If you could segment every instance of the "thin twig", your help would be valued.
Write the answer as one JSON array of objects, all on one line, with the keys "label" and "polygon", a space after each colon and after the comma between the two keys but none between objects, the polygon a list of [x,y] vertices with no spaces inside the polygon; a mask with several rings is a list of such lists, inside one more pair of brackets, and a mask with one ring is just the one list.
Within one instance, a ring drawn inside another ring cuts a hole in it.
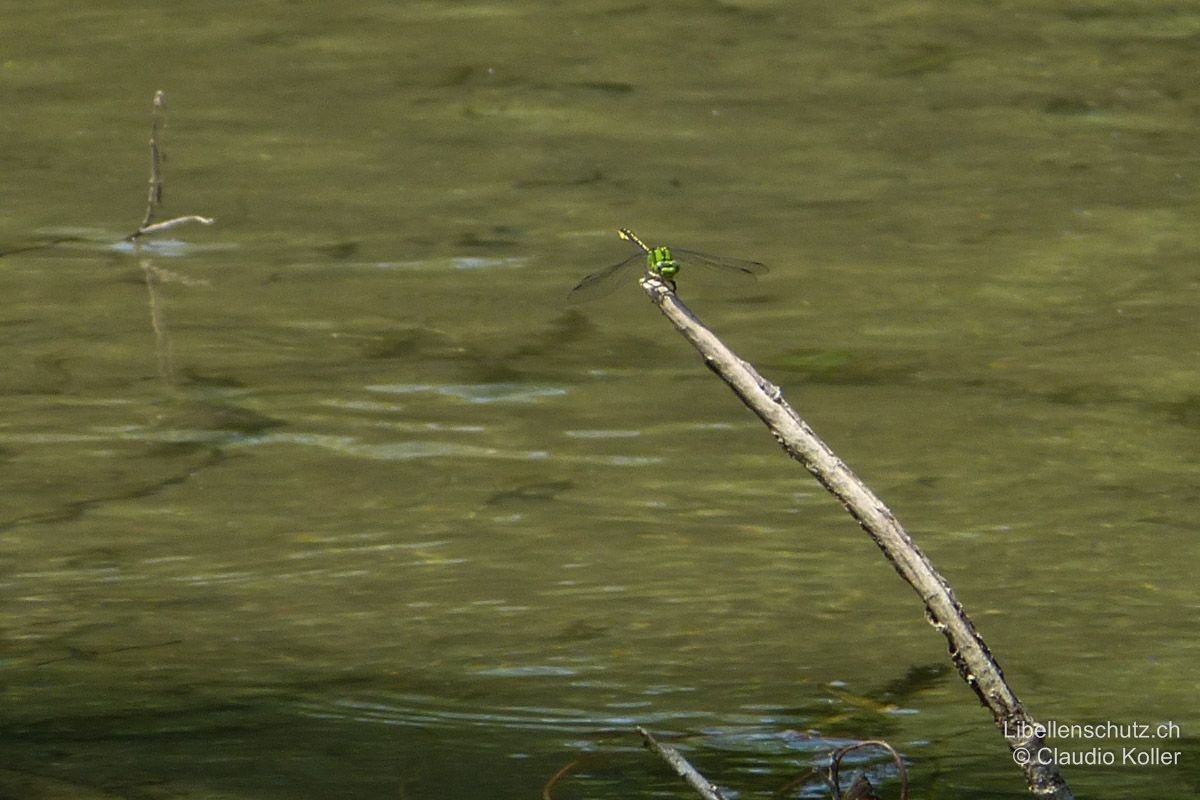
[{"label": "thin twig", "polygon": [[705,800],[726,800],[716,785],[711,783],[676,750],[668,745],[661,744],[655,740],[651,734],[641,726],[637,726],[636,730],[643,738],[643,745],[659,756],[690,786]]},{"label": "thin twig", "polygon": [[152,129],[149,143],[150,149],[150,167],[149,190],[145,215],[142,222],[139,226],[138,233],[143,232],[152,222],[156,209],[163,203],[162,157],[159,145],[159,139],[164,112],[165,94],[163,90],[158,90],[155,94],[152,104]]},{"label": "thin twig", "polygon": [[591,754],[586,754],[573,760],[562,767],[547,781],[542,790],[542,800],[553,800],[552,791],[558,782],[570,772],[586,761]]},{"label": "thin twig", "polygon": [[[135,242],[143,236],[161,232],[191,222],[209,225],[215,223],[213,218],[196,215],[186,215],[160,222],[154,222],[155,215],[163,202],[164,192],[163,165],[166,159],[160,143],[165,117],[165,92],[160,90],[155,93],[152,103],[152,128],[149,142],[150,154],[150,172],[146,211],[137,230],[125,237],[123,241]],[[65,235],[40,244],[20,246],[0,252],[0,257],[43,249],[65,242],[82,241],[77,237]]]},{"label": "thin twig", "polygon": [[900,800],[908,800],[908,785],[905,765],[897,751],[886,742],[881,740],[865,740],[833,750],[830,756],[830,762],[825,775],[821,775],[816,767],[811,767],[775,791],[774,797],[783,797],[793,790],[815,777],[821,778],[829,788],[834,800],[841,800],[842,797],[838,772],[841,760],[852,751],[868,747],[882,747],[889,752],[896,766],[900,785]]},{"label": "thin twig", "polygon": [[865,740],[835,750],[831,756],[829,771],[829,781],[835,792],[840,791],[838,772],[841,761],[844,757],[855,750],[870,747],[878,747],[888,750],[896,766],[900,783],[900,800],[908,800],[908,787],[906,769],[903,760],[893,747],[885,741],[879,740]]},{"label": "thin twig", "polygon": [[170,229],[189,222],[197,222],[206,225],[211,225],[216,221],[212,218],[195,215],[187,215],[140,228],[130,238],[137,238],[148,234],[155,233]]},{"label": "thin twig", "polygon": [[161,232],[189,222],[198,222],[205,225],[213,225],[214,219],[197,215],[185,215],[161,222],[155,223],[154,218],[163,201],[164,193],[163,165],[165,158],[160,142],[165,115],[165,92],[159,89],[155,94],[152,104],[152,129],[149,143],[150,153],[150,171],[147,207],[142,221],[137,230],[126,238],[126,241],[134,241],[145,235]]},{"label": "thin twig", "polygon": [[[154,96],[152,106],[152,121],[150,141],[150,171],[147,207],[142,221],[137,230],[125,239],[134,243],[134,252],[141,253],[141,237],[167,230],[192,221],[208,225],[213,223],[213,219],[195,215],[183,216],[161,222],[154,222],[155,214],[163,202],[164,192],[163,163],[166,157],[160,142],[165,115],[165,92],[159,89]],[[175,380],[171,340],[159,296],[158,284],[173,279],[191,286],[200,283],[155,266],[148,257],[140,261],[147,289],[152,328],[155,336],[158,372],[161,378],[170,385]]]},{"label": "thin twig", "polygon": [[[801,463],[823,486],[837,498],[882,551],[897,572],[922,598],[929,622],[947,638],[951,658],[962,677],[991,712],[1015,756],[1037,753],[1044,744],[1035,720],[1025,710],[1003,676],[1002,671],[945,580],[913,542],[894,515],[788,405],[780,389],[763,378],[752,366],[738,357],[693,315],[664,281],[649,273],[640,281],[643,288],[662,312],[703,356],[706,363],[767,426],[789,456]],[[1020,760],[1028,788],[1036,797],[1070,800],[1074,797],[1057,766],[1033,757]]]}]

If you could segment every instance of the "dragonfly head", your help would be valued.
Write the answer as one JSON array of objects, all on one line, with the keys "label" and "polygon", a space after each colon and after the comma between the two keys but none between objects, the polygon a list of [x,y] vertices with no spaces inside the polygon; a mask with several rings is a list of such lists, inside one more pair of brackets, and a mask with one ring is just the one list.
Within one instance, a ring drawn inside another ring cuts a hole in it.
[{"label": "dragonfly head", "polygon": [[672,280],[679,270],[679,265],[668,247],[656,247],[647,252],[648,271],[667,280]]}]

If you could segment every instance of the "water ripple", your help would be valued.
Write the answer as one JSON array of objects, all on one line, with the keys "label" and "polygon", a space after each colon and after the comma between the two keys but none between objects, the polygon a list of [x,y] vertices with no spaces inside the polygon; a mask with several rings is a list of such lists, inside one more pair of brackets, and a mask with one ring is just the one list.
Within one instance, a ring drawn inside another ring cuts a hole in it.
[{"label": "water ripple", "polygon": [[391,394],[410,394],[429,393],[459,399],[469,403],[532,402],[542,398],[563,396],[567,394],[567,390],[561,387],[551,386],[540,386],[516,383],[487,383],[483,384],[399,384],[366,386],[367,391]]}]

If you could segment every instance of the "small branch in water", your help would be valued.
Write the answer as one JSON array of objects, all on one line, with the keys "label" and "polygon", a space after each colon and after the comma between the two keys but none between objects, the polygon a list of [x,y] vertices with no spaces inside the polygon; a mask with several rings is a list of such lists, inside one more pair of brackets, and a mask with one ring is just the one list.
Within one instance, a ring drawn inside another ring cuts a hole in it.
[{"label": "small branch in water", "polygon": [[727,800],[716,785],[711,783],[676,750],[668,745],[659,744],[645,728],[637,725],[636,729],[643,739],[644,746],[659,756],[690,786],[705,800]]},{"label": "small branch in water", "polygon": [[[165,92],[160,90],[155,93],[152,105],[152,129],[149,143],[150,151],[150,173],[146,212],[136,231],[125,237],[122,241],[135,242],[144,236],[162,232],[192,222],[208,225],[215,223],[213,218],[196,215],[186,215],[160,222],[154,222],[155,216],[163,202],[164,192],[163,165],[166,159],[160,143],[165,119]],[[0,257],[49,248],[57,244],[83,240],[74,236],[63,236],[38,244],[18,246],[0,252]]]},{"label": "small branch in water", "polygon": [[163,201],[164,192],[163,163],[165,159],[160,143],[160,139],[165,116],[165,92],[159,89],[153,98],[152,109],[152,129],[149,143],[150,151],[150,173],[146,212],[141,223],[135,232],[126,237],[126,241],[134,241],[145,235],[161,232],[189,222],[197,222],[207,225],[213,224],[214,219],[197,215],[185,215],[161,222],[155,223],[154,218]]},{"label": "small branch in water", "polygon": [[[146,212],[137,230],[124,240],[134,243],[135,252],[141,253],[140,239],[144,236],[168,230],[193,221],[210,226],[214,219],[196,215],[187,215],[160,222],[154,222],[155,215],[162,204],[164,195],[163,165],[165,156],[160,142],[165,115],[165,92],[159,89],[154,95],[152,107],[152,127],[150,139],[150,173]],[[194,281],[154,265],[148,257],[141,261],[147,290],[152,327],[155,336],[158,371],[161,378],[170,385],[175,379],[171,341],[157,286],[162,282],[177,281],[189,285],[203,284],[203,281]]]},{"label": "small branch in water", "polygon": [[197,222],[206,225],[210,225],[214,223],[215,219],[196,215],[188,215],[149,225],[141,228],[135,233],[130,235],[129,239],[137,238],[148,234],[155,233],[167,230],[189,222]]},{"label": "small branch in water", "polygon": [[[903,760],[893,747],[885,741],[877,740],[868,740],[855,743],[838,749],[832,754],[829,769],[828,781],[834,793],[834,800],[839,800],[840,788],[838,771],[842,759],[852,751],[869,747],[878,747],[888,750],[896,766],[900,783],[900,800],[908,800],[908,788],[906,771]],[[869,790],[870,785],[867,781],[865,785]],[[844,800],[852,800],[849,796]],[[854,785],[861,785],[856,781]],[[854,791],[853,785],[850,791]]]},{"label": "small branch in water", "polygon": [[552,790],[567,774],[589,760],[589,758],[596,754],[586,754],[573,760],[558,770],[547,782],[544,786],[542,792],[542,800],[553,800]]},{"label": "small branch in water", "polygon": [[1039,732],[1045,730],[1026,711],[1004,677],[1002,671],[947,582],[912,540],[891,511],[808,426],[784,399],[781,389],[765,379],[749,364],[737,356],[684,305],[665,281],[648,273],[640,284],[664,315],[701,354],[705,362],[766,425],[788,455],[802,464],[847,510],[880,549],[898,573],[924,602],[927,620],[947,639],[950,657],[962,678],[989,710],[1022,769],[1030,793],[1046,800],[1073,800],[1073,794],[1055,764],[1020,756],[1038,752],[1045,741]]},{"label": "small branch in water", "polygon": [[159,145],[159,138],[164,114],[165,94],[163,90],[157,90],[152,102],[152,130],[149,144],[151,160],[150,165],[149,191],[145,215],[142,222],[139,226],[139,232],[144,230],[151,225],[156,209],[163,203],[162,157]]},{"label": "small branch in water", "polygon": [[864,800],[877,796],[869,780],[861,773],[853,774],[850,788],[843,794],[841,790],[839,772],[841,760],[847,755],[855,750],[870,747],[881,747],[889,752],[896,766],[900,785],[900,800],[908,800],[908,788],[906,770],[903,760],[894,748],[883,740],[866,740],[839,748],[830,753],[830,762],[823,776],[817,767],[810,768],[774,792],[774,797],[780,798],[788,796],[799,787],[815,778],[821,779],[829,789],[833,800]]}]

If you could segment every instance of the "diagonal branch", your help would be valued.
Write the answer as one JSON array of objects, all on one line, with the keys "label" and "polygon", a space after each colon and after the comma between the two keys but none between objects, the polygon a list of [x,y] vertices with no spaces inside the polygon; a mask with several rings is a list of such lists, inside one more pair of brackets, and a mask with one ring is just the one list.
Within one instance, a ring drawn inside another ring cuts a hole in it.
[{"label": "diagonal branch", "polygon": [[636,729],[643,739],[644,746],[659,756],[691,787],[705,800],[727,800],[716,785],[711,783],[682,756],[679,752],[669,745],[660,744],[645,728],[637,725]]},{"label": "diagonal branch", "polygon": [[928,621],[947,638],[951,658],[961,676],[989,710],[1021,766],[1030,792],[1041,799],[1073,800],[1073,795],[1055,764],[1042,764],[1035,755],[1043,745],[1040,726],[1025,710],[1005,680],[999,666],[946,581],[923,554],[886,505],[849,469],[784,400],[781,389],[767,381],[752,366],[738,357],[690,312],[667,283],[650,274],[641,279],[641,286],[666,317],[701,354],[706,363],[767,426],[788,455],[802,464],[828,491],[836,497],[882,551],[894,568],[923,600]]}]

